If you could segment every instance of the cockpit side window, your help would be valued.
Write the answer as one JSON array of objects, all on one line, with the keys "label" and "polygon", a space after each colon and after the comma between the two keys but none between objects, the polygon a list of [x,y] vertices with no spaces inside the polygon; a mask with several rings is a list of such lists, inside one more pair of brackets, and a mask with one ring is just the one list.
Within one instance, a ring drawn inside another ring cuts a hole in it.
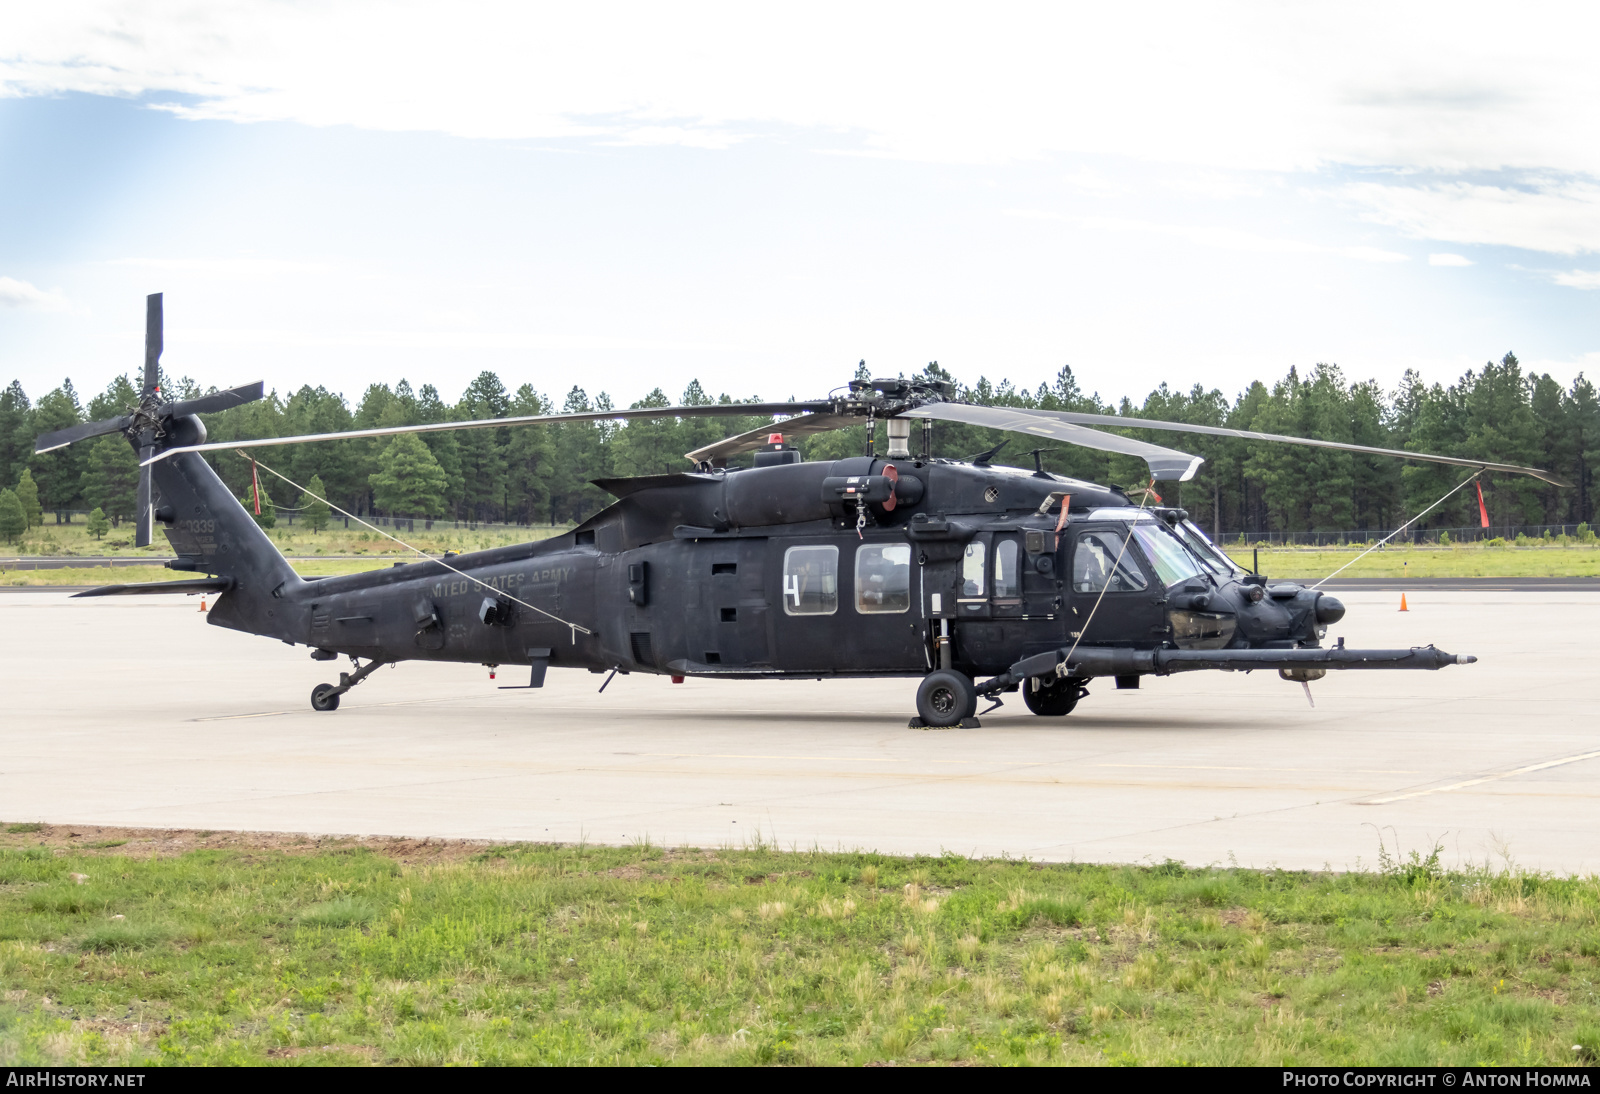
[{"label": "cockpit side window", "polygon": [[996,537],[993,586],[995,598],[1016,598],[1021,596],[1021,578],[1019,566],[1019,545],[1015,536]]},{"label": "cockpit side window", "polygon": [[966,598],[981,598],[985,596],[985,544],[979,540],[973,540],[966,547],[963,559],[962,574],[963,583],[961,597]]},{"label": "cockpit side window", "polygon": [[1119,592],[1133,592],[1147,589],[1148,583],[1133,555],[1134,549],[1131,544],[1124,550],[1124,534],[1106,530],[1081,532],[1074,548],[1072,564],[1072,588],[1078,593]]}]

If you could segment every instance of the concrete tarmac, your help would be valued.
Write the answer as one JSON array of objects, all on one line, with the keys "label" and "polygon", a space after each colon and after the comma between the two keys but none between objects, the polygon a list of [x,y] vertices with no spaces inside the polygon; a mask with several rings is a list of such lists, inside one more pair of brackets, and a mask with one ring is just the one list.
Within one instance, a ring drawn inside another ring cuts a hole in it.
[{"label": "concrete tarmac", "polygon": [[1403,615],[1395,592],[1341,592],[1351,612],[1332,632],[1358,647],[1437,645],[1481,661],[1436,672],[1336,673],[1311,686],[1316,705],[1274,673],[1192,673],[1120,692],[1103,680],[1067,719],[1032,717],[1015,695],[974,730],[909,730],[914,681],[721,682],[620,675],[599,695],[600,676],[552,670],[544,690],[498,691],[526,681],[526,669],[508,668],[492,683],[481,666],[406,664],[374,674],[329,715],[309,709],[310,688],[349,664],[311,663],[305,650],[208,626],[193,597],[72,600],[58,591],[0,594],[0,663],[6,704],[0,727],[0,818],[11,821],[474,838],[720,846],[764,839],[786,847],[1024,856],[1037,859],[1346,868],[1376,864],[1381,840],[1393,854],[1443,844],[1446,863],[1502,861],[1564,873],[1600,873],[1600,735],[1591,637],[1600,621],[1600,593],[1563,591],[1414,592]]}]

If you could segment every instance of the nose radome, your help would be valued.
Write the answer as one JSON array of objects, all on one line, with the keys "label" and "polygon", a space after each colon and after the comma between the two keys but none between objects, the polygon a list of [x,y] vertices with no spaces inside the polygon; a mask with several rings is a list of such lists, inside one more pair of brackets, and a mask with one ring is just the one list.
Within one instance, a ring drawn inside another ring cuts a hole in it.
[{"label": "nose radome", "polygon": [[1329,594],[1322,594],[1318,599],[1316,606],[1316,618],[1319,623],[1326,624],[1336,623],[1342,619],[1346,611],[1345,607],[1341,601]]}]

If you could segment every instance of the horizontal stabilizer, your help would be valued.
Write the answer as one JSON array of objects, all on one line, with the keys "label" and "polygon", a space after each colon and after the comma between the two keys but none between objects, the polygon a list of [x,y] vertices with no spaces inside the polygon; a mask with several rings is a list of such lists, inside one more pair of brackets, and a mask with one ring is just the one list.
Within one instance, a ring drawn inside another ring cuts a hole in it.
[{"label": "horizontal stabilizer", "polygon": [[171,593],[193,594],[225,592],[235,584],[233,577],[218,576],[165,582],[112,585],[99,587],[74,594],[75,597],[119,596],[130,595],[147,595]]}]

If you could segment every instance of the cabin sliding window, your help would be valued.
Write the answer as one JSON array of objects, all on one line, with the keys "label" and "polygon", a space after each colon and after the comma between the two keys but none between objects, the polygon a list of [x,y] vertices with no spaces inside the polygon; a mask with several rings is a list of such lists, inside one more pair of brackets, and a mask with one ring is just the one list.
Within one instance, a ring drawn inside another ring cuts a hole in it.
[{"label": "cabin sliding window", "polygon": [[901,613],[910,610],[911,558],[910,544],[866,544],[857,548],[855,564],[855,590],[857,610],[862,613]]},{"label": "cabin sliding window", "polygon": [[1135,547],[1130,543],[1123,547],[1128,533],[1111,531],[1087,531],[1080,534],[1074,551],[1072,564],[1073,590],[1078,593],[1127,592],[1144,590],[1148,583],[1134,559]]},{"label": "cabin sliding window", "polygon": [[961,598],[983,598],[985,594],[985,544],[975,539],[966,546],[963,560],[962,575],[963,582]]},{"label": "cabin sliding window", "polygon": [[1013,537],[997,538],[995,545],[994,578],[994,597],[999,598],[1017,598],[1021,596],[1018,541]]},{"label": "cabin sliding window", "polygon": [[838,605],[838,549],[834,545],[821,546],[799,546],[787,548],[784,556],[783,597],[785,613],[789,615],[830,615],[836,612]]}]

